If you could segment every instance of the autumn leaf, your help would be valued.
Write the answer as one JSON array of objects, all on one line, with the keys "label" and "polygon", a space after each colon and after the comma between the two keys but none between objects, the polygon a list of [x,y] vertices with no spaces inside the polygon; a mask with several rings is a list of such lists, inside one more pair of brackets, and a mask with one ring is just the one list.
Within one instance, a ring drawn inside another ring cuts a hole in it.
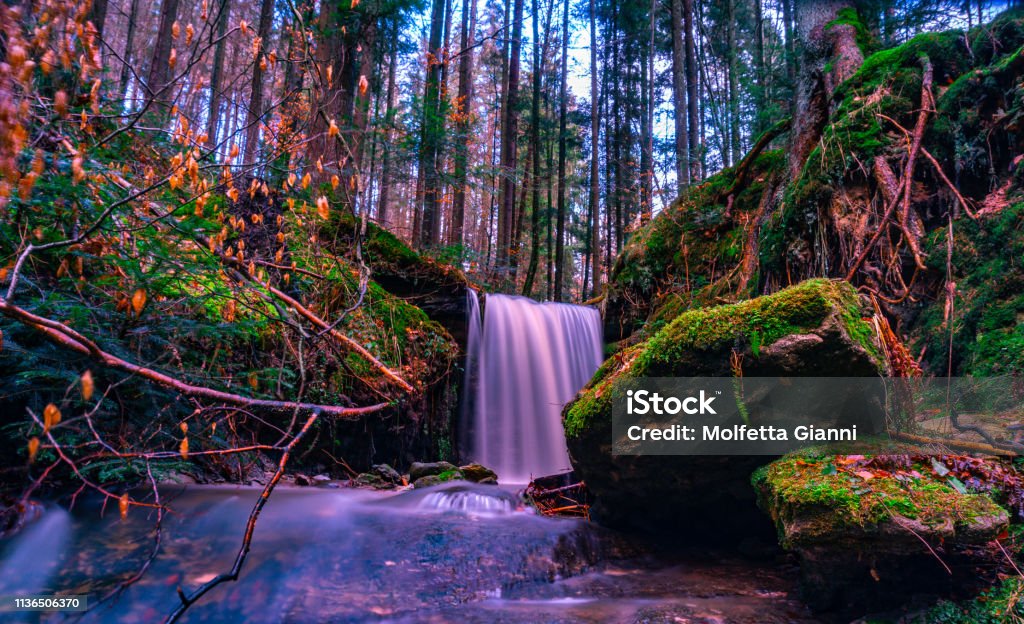
[{"label": "autumn leaf", "polygon": [[[365,75],[361,75],[359,81],[358,87],[360,95],[365,95],[368,89],[369,85],[367,77]],[[354,5],[358,1],[354,0]]]},{"label": "autumn leaf", "polygon": [[317,210],[319,216],[324,219],[328,219],[329,215],[329,204],[327,198],[322,195],[318,197],[316,202]]},{"label": "autumn leaf", "polygon": [[179,448],[179,452],[183,460],[188,460],[189,446],[188,437],[182,439]]},{"label": "autumn leaf", "polygon": [[226,304],[223,310],[222,314],[224,321],[229,323],[234,321],[236,317],[236,303],[234,299],[230,299]]},{"label": "autumn leaf", "polygon": [[57,406],[51,403],[44,408],[44,432],[48,432],[61,421],[61,413]]},{"label": "autumn leaf", "polygon": [[307,189],[310,184],[311,180],[311,177],[309,173],[306,173],[303,177],[301,181],[301,185],[303,189]]},{"label": "autumn leaf", "polygon": [[28,443],[28,458],[30,463],[34,461],[40,447],[40,440],[36,437],[32,437]]},{"label": "autumn leaf", "polygon": [[337,125],[336,120],[332,119],[330,122],[328,130],[328,137],[334,137],[339,135],[339,129]]},{"label": "autumn leaf", "polygon": [[93,395],[94,391],[94,380],[90,370],[86,370],[81,376],[80,380],[82,397],[84,401],[89,401]]},{"label": "autumn leaf", "polygon": [[243,35],[247,35],[248,33],[248,26],[246,21],[242,20],[239,25],[240,30]]},{"label": "autumn leaf", "polygon": [[176,49],[172,48],[168,60],[168,64],[169,68],[174,69],[176,62],[177,56]]},{"label": "autumn leaf", "polygon": [[183,434],[187,434],[188,430],[188,423],[184,421],[180,423],[179,427]]},{"label": "autumn leaf", "polygon": [[137,316],[139,316],[144,308],[147,300],[147,294],[145,290],[140,288],[134,292],[131,300],[132,308]]},{"label": "autumn leaf", "polygon": [[127,492],[123,493],[119,499],[119,510],[121,519],[125,520],[127,517],[129,506],[129,498]]},{"label": "autumn leaf", "polygon": [[229,154],[229,158],[232,159],[236,158],[239,154],[239,148],[237,144],[232,144]]},{"label": "autumn leaf", "polygon": [[336,175],[332,175],[331,180],[331,185],[333,189],[337,189],[338,185],[339,187],[340,181],[339,176],[335,174]]},{"label": "autumn leaf", "polygon": [[193,26],[190,22],[186,27],[186,45],[191,45],[194,35],[195,31]]},{"label": "autumn leaf", "polygon": [[172,25],[172,38],[177,39],[180,35],[180,25],[178,21],[175,21]]}]

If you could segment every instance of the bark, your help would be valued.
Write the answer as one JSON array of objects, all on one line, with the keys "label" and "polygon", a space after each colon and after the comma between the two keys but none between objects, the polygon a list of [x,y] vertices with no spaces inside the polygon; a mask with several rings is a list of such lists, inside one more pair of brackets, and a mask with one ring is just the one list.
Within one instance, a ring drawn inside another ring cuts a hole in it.
[{"label": "bark", "polygon": [[601,254],[599,208],[600,185],[599,178],[599,156],[600,108],[598,88],[596,5],[596,0],[589,0],[589,9],[591,40],[590,52],[591,70],[591,141],[590,196],[589,201],[591,238],[590,242],[593,292],[597,293],[601,283]]},{"label": "bark", "polygon": [[252,74],[250,100],[247,112],[246,121],[247,125],[243,161],[247,166],[252,166],[255,162],[257,156],[260,131],[263,115],[263,70],[260,64],[266,62],[265,50],[269,40],[274,0],[262,0],[257,31],[260,44],[253,60],[254,64]]},{"label": "bark", "polygon": [[700,180],[703,174],[700,156],[700,126],[698,93],[699,89],[696,48],[694,32],[694,9],[693,0],[683,0],[683,22],[686,66],[687,105],[688,109],[687,118],[689,146],[689,179],[691,183]]},{"label": "bark", "polygon": [[686,53],[683,29],[683,0],[671,0],[672,48],[672,77],[674,113],[677,192],[681,193],[685,187],[689,185],[689,149],[687,127],[686,64]]},{"label": "bark", "polygon": [[98,39],[103,39],[104,27],[108,10],[108,0],[93,0],[89,12],[89,20],[92,24],[96,32]]},{"label": "bark", "polygon": [[452,206],[452,222],[450,244],[461,245],[463,241],[468,170],[468,145],[470,141],[473,89],[473,52],[471,48],[474,44],[476,24],[476,0],[463,0],[462,27],[459,66],[459,87],[457,104],[458,108],[459,134],[455,155]]},{"label": "bark", "polygon": [[796,35],[800,48],[799,70],[795,87],[793,125],[789,154],[789,169],[791,178],[795,178],[803,167],[807,157],[818,141],[829,114],[832,94],[836,86],[855,72],[863,62],[863,55],[856,42],[856,32],[851,24],[830,24],[835,21],[840,10],[855,7],[853,0],[796,0]]},{"label": "bark", "polygon": [[440,220],[440,178],[438,168],[440,144],[443,132],[443,123],[441,107],[441,76],[446,0],[433,0],[427,55],[427,65],[424,94],[419,163],[423,176],[421,219],[418,244],[419,248],[428,248],[434,246],[439,242]]},{"label": "bark", "polygon": [[398,39],[397,33],[393,33],[390,55],[391,59],[388,70],[385,123],[386,127],[382,161],[382,168],[377,215],[377,219],[381,226],[388,228],[388,213],[390,198],[392,171],[391,151],[394,138],[394,129],[396,82],[397,50]]},{"label": "bark", "polygon": [[127,28],[125,42],[125,48],[123,56],[123,64],[119,78],[119,92],[122,96],[126,95],[127,90],[132,73],[131,71],[133,56],[134,41],[135,35],[139,0],[131,0],[129,11],[127,18]]},{"label": "bark", "polygon": [[531,145],[530,149],[533,156],[531,227],[531,246],[530,259],[522,291],[524,296],[531,296],[535,277],[539,263],[540,241],[541,230],[540,217],[540,110],[542,63],[539,30],[539,0],[532,0],[533,23],[533,90],[531,104]]},{"label": "bark", "polygon": [[728,148],[731,152],[731,163],[738,163],[742,157],[740,139],[740,116],[738,86],[738,52],[736,48],[736,0],[729,0],[727,4],[729,24],[727,31],[727,40],[728,122],[729,141]]},{"label": "bark", "polygon": [[161,4],[159,21],[156,40],[149,70],[147,85],[148,92],[146,101],[152,101],[161,95],[161,91],[167,86],[170,79],[171,71],[169,65],[170,55],[173,43],[172,36],[172,26],[177,18],[179,0],[163,0]]},{"label": "bark", "polygon": [[565,227],[567,208],[567,191],[566,170],[567,148],[567,107],[568,103],[567,86],[567,60],[569,29],[569,0],[564,0],[564,6],[562,32],[562,47],[560,77],[559,112],[558,161],[557,208],[557,222],[555,230],[555,263],[553,297],[555,301],[563,301],[564,270],[565,266],[564,251]]},{"label": "bark", "polygon": [[501,181],[498,222],[498,241],[496,259],[496,269],[500,280],[504,279],[509,271],[513,240],[515,201],[515,181],[517,154],[518,117],[517,108],[520,67],[520,59],[523,13],[523,0],[510,0],[514,2],[507,83],[505,91],[502,129],[501,136],[501,157],[500,161]]}]

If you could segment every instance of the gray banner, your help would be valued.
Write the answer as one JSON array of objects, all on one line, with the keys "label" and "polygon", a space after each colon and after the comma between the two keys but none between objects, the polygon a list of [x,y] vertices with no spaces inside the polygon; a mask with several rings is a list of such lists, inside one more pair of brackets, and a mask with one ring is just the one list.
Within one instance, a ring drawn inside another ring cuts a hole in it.
[{"label": "gray banner", "polygon": [[904,379],[843,377],[789,377],[701,378],[640,378],[618,384],[613,401],[613,455],[779,455],[810,447],[837,453],[880,453],[899,443],[899,450],[923,453],[974,452],[1007,455],[1024,454],[1024,380],[1009,377]]}]

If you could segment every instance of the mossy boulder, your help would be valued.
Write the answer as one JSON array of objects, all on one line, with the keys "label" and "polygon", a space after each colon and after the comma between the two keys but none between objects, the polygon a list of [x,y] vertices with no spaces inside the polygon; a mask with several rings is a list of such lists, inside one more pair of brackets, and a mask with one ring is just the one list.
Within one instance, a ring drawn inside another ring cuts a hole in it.
[{"label": "mossy boulder", "polygon": [[415,462],[411,464],[409,471],[409,481],[414,482],[425,476],[433,476],[448,472],[458,471],[457,466],[445,461],[440,461],[436,462]]},{"label": "mossy boulder", "polygon": [[[573,467],[595,496],[594,516],[606,523],[652,529],[676,526],[684,516],[695,523],[704,518],[715,524],[725,519],[739,519],[737,503],[751,516],[758,516],[748,476],[768,459],[763,457],[679,456],[612,456],[612,404],[637,377],[732,377],[734,358],[738,357],[745,376],[834,376],[867,377],[880,375],[884,369],[870,325],[861,318],[860,301],[850,285],[818,278],[769,295],[734,304],[685,311],[646,340],[625,349],[605,362],[579,396],[563,411],[563,422]],[[845,403],[864,401],[864,396],[832,396],[838,414]]]},{"label": "mossy boulder", "polygon": [[975,585],[981,570],[996,571],[1001,553],[989,544],[1009,527],[1009,514],[985,495],[968,493],[961,484],[936,475],[924,457],[818,456],[804,453],[786,457],[756,471],[752,479],[760,506],[772,519],[783,547],[799,555],[804,596],[813,608],[853,614],[899,606],[916,593],[941,594]]},{"label": "mossy boulder", "polygon": [[459,467],[459,469],[468,481],[480,483],[497,483],[498,475],[490,469],[478,463],[473,463]]}]

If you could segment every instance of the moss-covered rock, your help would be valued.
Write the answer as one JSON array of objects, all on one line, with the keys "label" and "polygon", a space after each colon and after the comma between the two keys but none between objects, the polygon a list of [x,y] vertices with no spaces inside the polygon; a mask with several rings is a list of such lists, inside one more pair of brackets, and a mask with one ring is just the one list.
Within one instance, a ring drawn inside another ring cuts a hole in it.
[{"label": "moss-covered rock", "polygon": [[[743,498],[750,510],[754,500],[748,484],[749,474],[765,460],[758,457],[710,457],[612,456],[612,402],[624,394],[631,380],[641,377],[733,376],[734,357],[738,357],[746,376],[877,376],[884,370],[870,325],[862,320],[858,296],[848,284],[826,280],[811,280],[775,294],[728,305],[686,311],[644,341],[628,347],[605,362],[588,385],[564,411],[563,420],[573,467],[596,496],[595,515],[608,523],[638,525],[651,528],[677,521],[680,514],[714,514]],[[864,397],[836,396],[836,414],[841,413],[844,402],[864,402]]]},{"label": "moss-covered rock", "polygon": [[1009,514],[984,495],[967,493],[934,473],[932,466],[906,458],[893,462],[899,469],[878,469],[872,458],[820,456],[807,453],[788,456],[756,471],[752,479],[761,508],[771,517],[783,546],[799,554],[805,599],[814,607],[854,613],[900,605],[917,590],[940,594],[978,580],[975,565],[995,561],[1000,552],[986,546],[1008,528]]}]

